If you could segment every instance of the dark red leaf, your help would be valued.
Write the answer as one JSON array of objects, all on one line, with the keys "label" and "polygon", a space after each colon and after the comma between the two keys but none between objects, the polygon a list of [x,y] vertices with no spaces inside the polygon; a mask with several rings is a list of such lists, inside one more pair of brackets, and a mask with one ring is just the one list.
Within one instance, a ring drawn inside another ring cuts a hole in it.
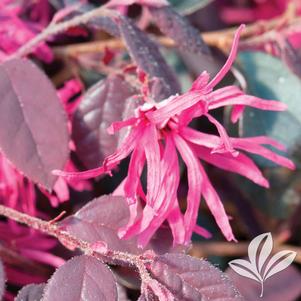
[{"label": "dark red leaf", "polygon": [[132,239],[128,240],[120,240],[117,234],[118,229],[127,224],[129,217],[129,209],[123,197],[111,196],[102,196],[90,202],[82,208],[75,214],[63,220],[59,225],[76,237],[91,243],[99,241],[103,241],[107,244],[108,249],[134,253],[139,253],[138,249],[136,246],[136,241]]},{"label": "dark red leaf", "polygon": [[297,76],[301,77],[301,56],[299,52],[295,49],[293,47],[288,39],[284,38],[280,40],[278,45],[280,49],[280,54],[282,59],[288,66]]},{"label": "dark red leaf", "polygon": [[43,284],[30,284],[25,286],[19,291],[17,296],[15,299],[15,301],[38,301],[42,300],[44,288],[45,288],[46,284],[42,283]]},{"label": "dark red leaf", "polygon": [[175,300],[188,301],[210,300],[213,301],[243,301],[243,299],[227,277],[222,272],[207,261],[198,259],[182,254],[167,254],[157,257],[151,265],[149,269],[153,277],[159,281],[171,291],[175,297]]},{"label": "dark red leaf", "polygon": [[127,224],[129,217],[129,209],[124,197],[107,195],[93,200],[83,207],[75,214],[66,218],[60,222],[60,226],[76,237],[91,243],[101,241],[105,242],[110,250],[129,252],[135,254],[141,254],[145,249],[150,249],[154,251],[158,254],[163,254],[167,252],[183,252],[185,247],[172,248],[172,235],[169,228],[160,228],[154,235],[148,246],[143,250],[137,247],[137,243],[135,238],[125,240],[119,239],[118,234],[117,235],[119,229]]},{"label": "dark red leaf", "polygon": [[120,17],[118,21],[119,28],[121,35],[125,42],[131,56],[140,69],[144,71],[149,75],[150,79],[154,80],[154,83],[151,88],[151,92],[155,100],[158,101],[165,99],[172,95],[180,92],[180,86],[174,73],[164,59],[159,50],[157,45],[142,31],[137,27],[135,25],[132,21],[125,17]]},{"label": "dark red leaf", "polygon": [[50,279],[46,286],[44,293],[43,301],[100,301],[98,300],[107,301],[117,301],[117,293],[116,282],[113,275],[107,266],[95,258],[90,256],[83,255],[72,258],[57,270]]},{"label": "dark red leaf", "polygon": [[197,29],[192,26],[189,22],[187,18],[181,15],[177,12],[170,6],[164,6],[162,7],[151,7],[150,11],[155,22],[163,33],[173,39],[176,43],[180,49],[197,54],[204,55],[210,55],[210,51],[208,47],[201,37]]},{"label": "dark red leaf", "polygon": [[15,167],[27,176],[31,180],[49,189],[53,188],[56,178],[50,172],[55,169],[63,169],[69,154],[68,147],[69,139],[67,125],[67,117],[54,88],[51,83],[43,72],[27,59],[15,59],[6,62],[0,66],[0,148],[6,157],[12,162]]},{"label": "dark red leaf", "polygon": [[105,157],[114,152],[117,148],[120,135],[109,135],[106,130],[112,122],[118,121],[123,119],[126,112],[133,115],[135,106],[137,105],[136,101],[132,98],[128,99],[134,92],[132,88],[127,83],[121,75],[114,75],[97,83],[86,92],[73,118],[73,126],[72,137],[76,146],[76,153],[86,168],[93,168],[97,167],[101,164]]}]

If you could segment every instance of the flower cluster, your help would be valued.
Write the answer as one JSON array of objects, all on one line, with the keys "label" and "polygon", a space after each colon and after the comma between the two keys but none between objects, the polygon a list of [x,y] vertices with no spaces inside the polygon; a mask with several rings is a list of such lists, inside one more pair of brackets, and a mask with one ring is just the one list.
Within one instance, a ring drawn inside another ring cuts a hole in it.
[{"label": "flower cluster", "polygon": [[[210,81],[208,73],[204,72],[196,79],[190,90],[182,95],[175,95],[159,103],[155,103],[149,99],[136,110],[136,114],[132,118],[112,124],[108,131],[112,134],[125,127],[131,129],[119,148],[111,155],[106,158],[102,166],[98,168],[79,173],[71,173],[59,171],[53,173],[72,179],[92,178],[105,173],[109,173],[125,158],[131,155],[127,177],[117,191],[122,191],[127,200],[130,211],[130,219],[126,227],[119,230],[119,235],[124,238],[138,236],[138,242],[140,246],[145,246],[152,236],[166,219],[173,233],[175,244],[188,244],[193,232],[207,236],[207,232],[196,224],[201,197],[205,200],[224,236],[229,240],[235,240],[225,209],[217,193],[211,183],[201,163],[200,159],[220,168],[237,173],[264,187],[268,187],[268,182],[253,161],[244,152],[259,155],[287,168],[294,169],[294,164],[288,159],[275,153],[263,145],[269,145],[284,151],[283,145],[268,137],[230,138],[223,126],[211,114],[212,110],[226,106],[233,106],[232,115],[232,122],[237,121],[243,113],[244,107],[248,106],[263,110],[281,111],[287,109],[284,104],[277,101],[265,100],[246,94],[235,86],[224,87],[213,91],[214,87],[219,83],[231,67],[236,56],[240,32],[244,29],[242,25],[236,33],[231,51],[228,60],[215,77]],[[177,198],[177,192],[180,180],[178,153],[187,167],[188,184],[187,205],[185,213],[181,212]],[[206,118],[217,128],[218,136],[197,131],[189,126],[192,120],[199,117]],[[144,193],[141,181],[142,171],[146,165],[147,171],[147,189]],[[142,212],[140,206],[140,200],[144,200]]]}]

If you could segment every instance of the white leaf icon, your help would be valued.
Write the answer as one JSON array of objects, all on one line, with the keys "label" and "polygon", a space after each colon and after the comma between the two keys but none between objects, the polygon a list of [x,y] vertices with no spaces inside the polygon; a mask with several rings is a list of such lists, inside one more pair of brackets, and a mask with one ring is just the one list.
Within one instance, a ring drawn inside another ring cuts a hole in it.
[{"label": "white leaf icon", "polygon": [[277,253],[273,256],[267,265],[264,277],[263,276],[264,280],[265,280],[269,278],[275,274],[287,268],[294,260],[297,254],[298,253],[291,251],[285,250]]},{"label": "white leaf icon", "polygon": [[262,280],[256,269],[254,271],[254,269],[249,261],[241,259],[237,259],[230,262],[229,263],[230,267],[236,272],[242,276],[252,279],[260,283],[261,283]]},{"label": "white leaf icon", "polygon": [[264,281],[279,272],[287,268],[294,260],[297,254],[295,252],[287,250],[281,251],[277,253],[268,261],[267,261],[272,252],[273,246],[273,242],[271,233],[265,233],[256,237],[251,241],[249,245],[248,250],[249,261],[241,259],[233,260],[229,263],[230,267],[237,273],[244,277],[257,281],[261,284],[261,292],[260,297],[263,297]]},{"label": "white leaf icon", "polygon": [[[255,268],[256,266],[259,273],[260,273],[265,262],[271,253],[272,251],[273,246],[273,242],[271,233],[265,233],[258,236],[252,240],[248,248],[248,253],[249,259],[251,263]],[[262,248],[259,254],[258,259],[258,265],[257,262],[257,257],[259,249],[259,248],[262,243],[263,243]]]}]

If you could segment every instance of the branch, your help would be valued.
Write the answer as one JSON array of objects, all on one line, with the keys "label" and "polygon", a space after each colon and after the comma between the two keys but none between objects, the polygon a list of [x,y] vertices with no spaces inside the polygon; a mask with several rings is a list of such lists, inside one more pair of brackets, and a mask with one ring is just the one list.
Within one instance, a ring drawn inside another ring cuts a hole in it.
[{"label": "branch", "polygon": [[[249,242],[232,243],[230,242],[206,242],[204,243],[194,243],[190,253],[192,256],[200,258],[204,257],[213,256],[239,257],[248,255],[248,250]],[[280,251],[285,250],[289,250],[293,251],[297,253],[295,260],[296,263],[301,263],[301,248],[295,246],[284,244],[278,244],[275,242],[274,248],[272,252],[274,254]]]},{"label": "branch", "polygon": [[[103,52],[106,48],[120,50],[125,48],[124,42],[120,39],[109,39],[107,40],[95,41],[56,47],[53,48],[55,55],[66,57],[75,57],[80,54],[95,53]],[[287,26],[292,26],[296,24],[300,24],[301,18],[295,16],[292,12],[292,6],[289,6],[288,10],[281,16],[267,21],[259,21],[246,26],[240,37],[241,41],[257,36],[270,31],[276,29],[285,24]],[[223,52],[228,52],[232,44],[233,38],[238,27],[233,27],[227,29],[211,32],[202,33],[201,35],[205,42],[210,46],[214,46],[220,48]],[[168,48],[171,48],[176,46],[173,40],[164,36],[156,37],[157,43]]]},{"label": "branch", "polygon": [[113,12],[115,11],[110,10],[100,7],[83,14],[75,17],[67,21],[58,23],[56,24],[50,23],[50,25],[44,30],[15,52],[10,58],[19,58],[25,56],[29,53],[42,42],[46,41],[48,37],[58,34],[65,31],[70,28],[80,25],[85,24],[95,17],[102,16],[113,16],[117,14]]},{"label": "branch", "polygon": [[34,229],[54,237],[58,239],[64,246],[68,246],[80,249],[83,253],[87,254],[107,263],[122,263],[127,265],[136,267],[140,275],[142,282],[142,287],[147,285],[151,282],[157,282],[157,280],[151,278],[146,266],[150,261],[150,257],[149,253],[146,259],[141,255],[135,255],[123,252],[116,251],[97,248],[96,244],[92,244],[80,239],[61,229],[53,220],[49,221],[45,221],[41,219],[27,215],[16,210],[2,205],[0,205],[0,216],[4,216],[17,222],[28,226]]}]

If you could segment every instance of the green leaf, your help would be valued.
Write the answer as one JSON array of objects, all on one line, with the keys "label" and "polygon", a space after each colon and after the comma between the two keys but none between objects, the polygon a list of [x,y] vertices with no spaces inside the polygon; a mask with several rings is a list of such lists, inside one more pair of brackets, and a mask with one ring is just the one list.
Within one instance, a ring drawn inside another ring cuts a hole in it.
[{"label": "green leaf", "polygon": [[[301,140],[301,82],[299,78],[289,70],[287,66],[278,59],[262,52],[243,52],[239,54],[238,61],[247,82],[248,88],[248,93],[266,99],[272,99],[282,101],[288,105],[288,110],[284,112],[275,112],[263,111],[255,109],[247,108],[241,121],[240,128],[240,132],[241,136],[245,137],[261,135],[266,135],[274,138],[286,145],[288,149],[288,156],[296,161],[300,163],[301,159],[299,147]],[[263,160],[257,160],[262,166],[274,166]]]},{"label": "green leaf", "polygon": [[180,0],[169,0],[170,4],[179,12],[185,15],[188,15],[193,13],[201,9],[210,4],[214,0],[184,0],[186,1]]}]

